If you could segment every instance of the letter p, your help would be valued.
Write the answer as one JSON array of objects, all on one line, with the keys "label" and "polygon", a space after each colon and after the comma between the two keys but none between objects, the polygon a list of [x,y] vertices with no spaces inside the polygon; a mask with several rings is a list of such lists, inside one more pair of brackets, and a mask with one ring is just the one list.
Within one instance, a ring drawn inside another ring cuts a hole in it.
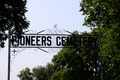
[{"label": "letter p", "polygon": [[14,42],[16,42],[16,36],[12,36],[12,40],[11,41],[13,46]]}]

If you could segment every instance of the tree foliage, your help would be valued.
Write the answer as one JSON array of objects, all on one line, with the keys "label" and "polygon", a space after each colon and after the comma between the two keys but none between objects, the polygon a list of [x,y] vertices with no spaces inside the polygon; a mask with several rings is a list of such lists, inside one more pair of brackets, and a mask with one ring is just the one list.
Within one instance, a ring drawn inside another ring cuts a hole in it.
[{"label": "tree foliage", "polygon": [[25,0],[4,0],[0,2],[0,46],[3,47],[4,47],[4,41],[8,38],[8,34],[7,30],[11,29],[11,34],[19,35],[23,33],[23,30],[28,28],[29,24],[29,20],[28,22],[25,16],[26,11],[27,13],[26,5],[27,1]]},{"label": "tree foliage", "polygon": [[21,73],[16,76],[19,77],[20,80],[33,80],[33,78],[32,73],[31,73],[29,68],[27,67],[21,71],[19,72]]},{"label": "tree foliage", "polygon": [[50,63],[46,64],[48,65],[41,67],[43,66],[39,66],[35,68],[33,68],[33,75],[35,78],[35,80],[50,80],[50,77],[53,75],[54,71],[52,69],[52,64]]},{"label": "tree foliage", "polygon": [[120,29],[120,13],[119,15],[120,11],[120,0],[113,0],[115,1],[111,0],[82,0],[81,4],[80,2],[80,7],[81,7],[80,11],[83,11],[83,15],[87,16],[85,17],[85,21],[83,25],[86,25],[88,27],[95,27],[94,30],[98,30],[99,29],[101,30],[102,44],[102,50],[103,58],[102,56],[105,66],[106,64],[108,71],[106,75],[104,72],[104,78],[105,80],[108,76],[109,78],[109,80],[118,80],[120,79],[119,75],[120,77],[119,69],[120,71],[120,58],[119,60],[120,56],[120,31],[119,33]]},{"label": "tree foliage", "polygon": [[19,80],[50,80],[50,78],[53,74],[54,72],[52,68],[52,64],[50,63],[49,63],[45,66],[38,66],[33,68],[31,73],[30,70],[30,69],[26,67],[24,71],[24,68],[21,72],[20,70],[20,74],[16,75],[21,79]]},{"label": "tree foliage", "polygon": [[38,67],[33,69],[33,75],[34,73],[33,77],[34,76],[36,80],[49,80],[47,79],[46,68],[45,67],[39,66]]},{"label": "tree foliage", "polygon": [[[53,64],[53,67],[55,72],[51,78],[51,80],[100,80],[100,64],[99,51],[98,53],[99,49],[98,47],[95,47],[82,48],[78,46],[77,47],[71,48],[64,48],[59,52],[58,53],[58,54],[54,56],[52,60]],[[90,33],[78,34],[78,32],[74,32],[71,36],[83,35],[86,34],[87,36],[87,37],[91,34],[93,34],[93,33]],[[77,39],[76,44],[78,44],[79,39],[78,41]],[[94,44],[96,42],[92,42],[94,47]],[[99,33],[95,33],[94,34],[98,34]],[[104,66],[105,68],[105,65]]]},{"label": "tree foliage", "polygon": [[83,11],[83,15],[86,15],[84,25],[88,26],[89,27],[102,27],[106,28],[105,27],[109,28],[114,27],[117,25],[120,25],[120,13],[119,15],[120,11],[120,1],[118,0],[113,0],[115,1],[111,0],[82,0],[80,4],[81,9],[79,10],[82,11]]}]

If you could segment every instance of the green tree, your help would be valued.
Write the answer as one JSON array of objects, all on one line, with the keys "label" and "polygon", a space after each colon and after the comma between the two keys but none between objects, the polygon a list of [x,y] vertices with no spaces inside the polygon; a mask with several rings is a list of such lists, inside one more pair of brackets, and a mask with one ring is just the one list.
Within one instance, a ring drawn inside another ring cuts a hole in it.
[{"label": "green tree", "polygon": [[[100,80],[100,67],[99,52],[98,54],[99,48],[97,47],[80,48],[80,46],[78,46],[79,40],[80,39],[76,40],[75,44],[77,44],[77,46],[73,48],[64,48],[59,52],[58,53],[58,54],[54,56],[52,60],[53,64],[53,68],[55,72],[51,78],[51,80]],[[98,33],[93,32],[93,33],[86,33],[88,32],[86,32],[82,34],[78,34],[78,32],[74,32],[71,36],[76,37],[74,36],[83,35],[84,37],[88,37],[90,34],[92,35],[94,33],[95,34],[99,35],[98,34]],[[92,42],[92,46],[96,45],[95,44],[95,42]]]},{"label": "green tree", "polygon": [[53,74],[54,73],[51,66],[53,65],[50,63],[46,64],[48,65],[41,67],[43,66],[39,66],[35,68],[33,68],[33,75],[35,78],[35,80],[50,80],[50,78]]},{"label": "green tree", "polygon": [[48,79],[49,80],[50,80],[51,76],[54,74],[53,67],[52,69],[53,64],[51,63],[47,63],[47,65],[45,66],[47,70],[46,71]]},{"label": "green tree", "polygon": [[33,68],[33,75],[35,78],[35,80],[47,80],[46,68],[41,66],[36,67],[38,68]]},{"label": "green tree", "polygon": [[24,68],[21,72],[20,70],[20,73],[16,76],[20,78],[20,80],[34,80],[32,79],[37,80],[50,80],[50,79],[54,72],[52,68],[52,63],[47,63],[47,65],[45,66],[41,66],[35,67],[31,70],[33,71],[31,73],[30,70],[27,66],[24,71]]},{"label": "green tree", "polygon": [[102,42],[102,48],[103,60],[105,64],[108,68],[107,67],[108,71],[108,74],[104,74],[104,78],[105,80],[108,76],[110,79],[108,80],[116,80],[120,79],[120,71],[119,73],[120,67],[120,58],[119,60],[120,52],[120,32],[119,34],[120,28],[120,13],[119,15],[120,9],[120,1],[118,0],[113,0],[115,1],[111,0],[82,0],[80,4],[81,9],[79,10],[82,11],[83,11],[83,15],[87,16],[85,17],[85,21],[83,25],[86,25],[88,27],[95,27],[96,30],[100,29],[101,30],[102,40],[101,38]]},{"label": "green tree", "polygon": [[86,25],[88,27],[102,27],[111,28],[117,26],[119,26],[120,24],[120,13],[119,15],[120,9],[120,1],[118,0],[113,0],[115,1],[111,0],[82,0],[80,4],[81,9],[79,10],[82,11],[83,11],[83,15],[87,16],[85,17],[85,21],[83,25]]},{"label": "green tree", "polygon": [[27,66],[24,71],[24,69],[21,71],[19,72],[21,73],[16,76],[19,77],[20,80],[33,80],[33,76],[32,73],[31,73],[29,68]]},{"label": "green tree", "polygon": [[4,47],[4,43],[5,45],[4,41],[8,38],[8,34],[7,30],[11,29],[11,34],[19,35],[23,33],[23,30],[28,28],[29,24],[29,20],[28,22],[25,16],[26,11],[27,12],[26,6],[26,2],[28,1],[24,0],[4,0],[0,2],[0,47]]}]

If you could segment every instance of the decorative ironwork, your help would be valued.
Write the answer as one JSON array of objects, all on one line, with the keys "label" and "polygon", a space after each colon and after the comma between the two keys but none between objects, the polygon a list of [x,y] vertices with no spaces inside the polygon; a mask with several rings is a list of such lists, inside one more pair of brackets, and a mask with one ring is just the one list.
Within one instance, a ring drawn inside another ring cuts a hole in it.
[{"label": "decorative ironwork", "polygon": [[53,29],[46,29],[46,34],[61,34],[72,33],[64,29],[61,29],[61,30],[57,28],[58,26],[56,23],[53,27]]},{"label": "decorative ironwork", "polygon": [[17,52],[15,48],[14,50],[11,51],[15,53],[14,54]]},{"label": "decorative ironwork", "polygon": [[[25,35],[28,34],[28,35],[31,34],[29,35],[33,34],[38,35],[44,32],[46,36],[47,35],[52,35],[50,34],[55,35],[53,34],[58,35],[64,34],[62,35],[67,34],[68,35],[69,33],[69,35],[73,33],[64,29],[58,29],[58,25],[56,24],[54,24],[53,29],[48,29],[50,28],[43,30],[42,30],[38,32],[35,30],[30,30],[24,31]],[[62,48],[58,47],[57,48],[53,47],[48,49],[47,50],[42,48],[43,47],[36,47],[38,48],[34,47],[31,47],[30,50],[33,49],[34,49],[35,53],[36,52],[39,50],[40,50],[47,53],[58,52],[63,48],[61,47]],[[13,48],[13,50],[11,52],[11,63],[12,63],[16,56],[21,52],[27,49],[27,46],[26,48],[22,48],[18,47],[20,48]],[[79,34],[83,34],[84,33],[79,31]],[[17,47],[17,46],[16,45],[16,47]],[[29,47],[28,46],[28,48],[29,48]],[[46,48],[47,48],[47,47],[46,46]]]},{"label": "decorative ironwork", "polygon": [[[53,29],[48,29],[42,30],[38,32],[35,30],[27,30],[23,32],[26,34],[40,34],[44,32],[47,34],[59,34],[70,33],[72,33],[64,29],[59,30],[61,29],[58,29],[58,25],[56,24],[54,24]],[[27,49],[28,48],[12,48],[11,53],[11,63],[12,63],[17,55],[21,52]],[[39,50],[40,50],[47,53],[58,52],[62,49],[60,48],[58,48],[54,49],[56,48],[51,48],[47,50],[45,50],[41,48],[29,48],[31,49],[29,50],[34,49],[35,53],[36,52]],[[17,46],[16,45],[16,47],[17,47]]]},{"label": "decorative ironwork", "polygon": [[14,48],[16,49],[12,49],[11,52],[11,63],[12,63],[16,56],[21,52],[26,50],[26,48],[20,48],[22,49]]},{"label": "decorative ironwork", "polygon": [[54,52],[58,52],[63,48],[49,48],[48,51],[50,53]]}]

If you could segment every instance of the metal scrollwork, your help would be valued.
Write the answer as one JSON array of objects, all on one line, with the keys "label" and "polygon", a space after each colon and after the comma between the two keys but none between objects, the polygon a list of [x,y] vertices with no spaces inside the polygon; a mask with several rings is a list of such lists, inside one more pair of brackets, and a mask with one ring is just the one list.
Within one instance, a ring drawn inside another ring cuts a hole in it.
[{"label": "metal scrollwork", "polygon": [[46,50],[39,48],[34,48],[34,51],[37,52],[40,50],[41,50],[47,53],[59,52],[61,49],[62,48],[51,48]]},{"label": "metal scrollwork", "polygon": [[56,27],[58,27],[56,23],[53,27],[53,29],[46,29],[46,34],[61,34],[66,33],[66,30],[65,29],[61,29],[61,30]]},{"label": "metal scrollwork", "polygon": [[34,48],[34,51],[37,52],[38,52],[39,49],[38,48]]},{"label": "metal scrollwork", "polygon": [[42,51],[47,53],[49,52],[41,48],[34,48],[35,53],[36,52],[40,50],[42,50]]},{"label": "metal scrollwork", "polygon": [[24,48],[20,49],[14,48],[16,49],[12,49],[11,52],[11,63],[12,63],[16,56],[21,52],[27,49]]},{"label": "metal scrollwork", "polygon": [[37,31],[35,30],[29,30],[25,33],[29,32],[29,34],[33,33],[37,33]]},{"label": "metal scrollwork", "polygon": [[60,48],[52,48],[48,49],[49,54],[50,53],[54,52],[58,52],[62,49]]}]

